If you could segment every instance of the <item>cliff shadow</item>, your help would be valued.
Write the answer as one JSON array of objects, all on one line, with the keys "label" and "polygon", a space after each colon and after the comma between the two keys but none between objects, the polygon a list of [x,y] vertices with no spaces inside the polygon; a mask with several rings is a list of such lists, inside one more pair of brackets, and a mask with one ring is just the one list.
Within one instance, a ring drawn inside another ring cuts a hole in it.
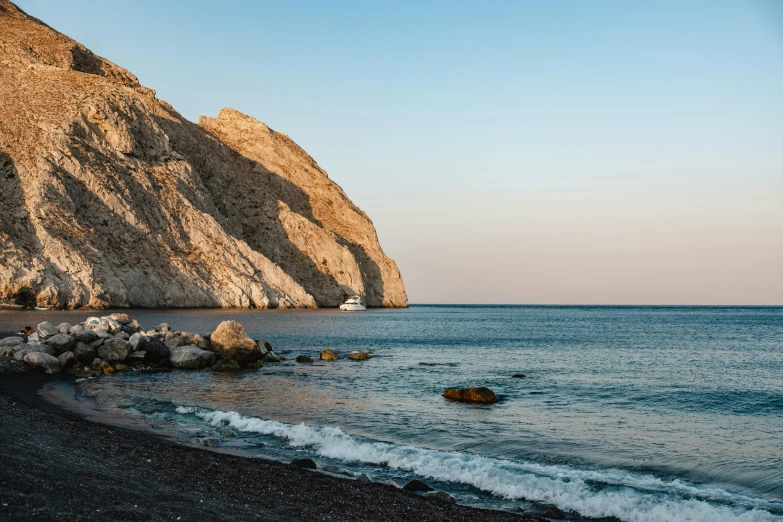
[{"label": "cliff shadow", "polygon": [[[169,111],[170,118],[156,117],[156,121],[169,137],[171,146],[189,161],[211,198],[211,202],[201,201],[189,187],[180,185],[178,189],[196,207],[212,215],[235,238],[243,241],[254,250],[274,262],[315,298],[318,306],[337,306],[357,291],[321,270],[316,263],[291,240],[279,216],[278,201],[283,203],[292,211],[320,228],[326,228],[315,218],[308,194],[298,186],[262,163],[249,158],[222,142],[217,136],[184,118],[174,111]],[[365,292],[380,287],[380,295],[367,295],[368,302],[375,306],[383,306],[383,281],[380,268],[370,257],[362,246],[349,241],[335,233],[338,243],[350,251],[359,267]]]},{"label": "cliff shadow", "polygon": [[[0,280],[0,300],[27,307],[42,306],[63,306],[67,304],[68,290],[75,283],[71,275],[55,266],[48,266],[26,281],[23,276],[35,271],[35,262],[43,259],[43,246],[35,231],[25,204],[25,193],[21,177],[11,156],[4,151],[0,151],[0,214],[0,262],[2,266],[0,273],[5,280]],[[57,288],[55,295],[41,295],[41,282],[47,280]]]}]

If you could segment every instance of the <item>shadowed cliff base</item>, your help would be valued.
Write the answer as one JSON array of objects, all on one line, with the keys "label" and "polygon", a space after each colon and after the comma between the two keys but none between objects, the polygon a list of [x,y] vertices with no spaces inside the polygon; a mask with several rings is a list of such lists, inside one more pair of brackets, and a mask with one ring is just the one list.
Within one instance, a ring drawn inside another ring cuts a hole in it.
[{"label": "shadowed cliff base", "polygon": [[0,147],[4,174],[2,203],[18,217],[3,219],[3,266],[0,270],[0,303],[22,299],[29,304],[60,308],[159,307],[299,308],[339,306],[349,294],[364,295],[369,306],[407,306],[407,298],[396,264],[383,253],[371,221],[303,150],[288,137],[237,111],[224,108],[216,119],[202,117],[198,125],[189,122],[126,71],[20,11],[8,0],[0,0],[0,114]]}]

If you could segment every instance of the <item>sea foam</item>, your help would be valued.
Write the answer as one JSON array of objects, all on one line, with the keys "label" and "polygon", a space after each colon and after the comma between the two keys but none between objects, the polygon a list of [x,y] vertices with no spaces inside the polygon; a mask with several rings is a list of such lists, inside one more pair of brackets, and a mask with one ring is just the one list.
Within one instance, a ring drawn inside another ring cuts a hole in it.
[{"label": "sea foam", "polygon": [[231,411],[218,411],[201,408],[178,406],[177,413],[195,415],[213,426],[228,426],[239,431],[273,436],[286,440],[291,447],[307,447],[320,456],[344,461],[386,466],[436,480],[471,485],[494,495],[508,499],[522,499],[553,504],[562,509],[576,512],[587,517],[614,517],[627,522],[668,522],[673,521],[704,522],[727,521],[756,522],[783,521],[783,517],[772,513],[783,513],[783,502],[758,498],[714,486],[692,484],[681,480],[664,480],[654,476],[613,469],[599,470],[581,469],[568,466],[545,465],[489,458],[465,453],[440,451],[372,441],[349,435],[336,427],[311,427],[304,424],[294,425],[244,415]]}]

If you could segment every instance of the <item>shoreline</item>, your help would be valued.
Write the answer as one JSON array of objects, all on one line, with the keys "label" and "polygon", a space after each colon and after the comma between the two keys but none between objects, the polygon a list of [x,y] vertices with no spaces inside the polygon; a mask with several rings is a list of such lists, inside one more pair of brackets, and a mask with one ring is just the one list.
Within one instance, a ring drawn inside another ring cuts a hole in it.
[{"label": "shoreline", "polygon": [[0,439],[3,449],[0,459],[0,519],[11,521],[47,520],[343,520],[433,520],[541,521],[546,519],[530,515],[488,510],[456,504],[438,498],[422,496],[386,485],[341,478],[275,461],[237,456],[179,444],[150,433],[100,424],[83,418],[43,398],[38,392],[44,384],[64,379],[27,372],[23,375],[0,375]]}]

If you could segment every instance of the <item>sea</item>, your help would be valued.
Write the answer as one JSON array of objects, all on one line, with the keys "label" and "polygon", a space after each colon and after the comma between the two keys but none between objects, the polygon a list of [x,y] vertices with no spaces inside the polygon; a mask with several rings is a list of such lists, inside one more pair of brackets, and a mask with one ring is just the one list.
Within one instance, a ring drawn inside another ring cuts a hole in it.
[{"label": "sea", "polygon": [[[280,461],[307,457],[333,472],[403,485],[414,477],[450,494],[460,503],[492,509],[535,512],[548,504],[562,509],[571,520],[610,518],[626,521],[783,521],[783,307],[709,307],[417,305],[406,309],[371,309],[366,312],[259,310],[137,310],[130,313],[147,328],[166,321],[175,329],[208,333],[226,318],[240,321],[254,338],[265,338],[287,361],[254,371],[215,373],[206,371],[132,372],[49,387],[47,396],[96,419],[152,431],[187,444],[209,444],[213,449]],[[79,322],[88,312],[8,312],[0,315],[0,330],[45,320]],[[500,399],[495,405],[473,405],[449,401],[442,396],[446,387],[489,386]],[[374,356],[367,361],[318,361],[319,351],[328,348],[341,352],[372,349]],[[297,354],[315,358],[311,365],[293,362]]]}]

